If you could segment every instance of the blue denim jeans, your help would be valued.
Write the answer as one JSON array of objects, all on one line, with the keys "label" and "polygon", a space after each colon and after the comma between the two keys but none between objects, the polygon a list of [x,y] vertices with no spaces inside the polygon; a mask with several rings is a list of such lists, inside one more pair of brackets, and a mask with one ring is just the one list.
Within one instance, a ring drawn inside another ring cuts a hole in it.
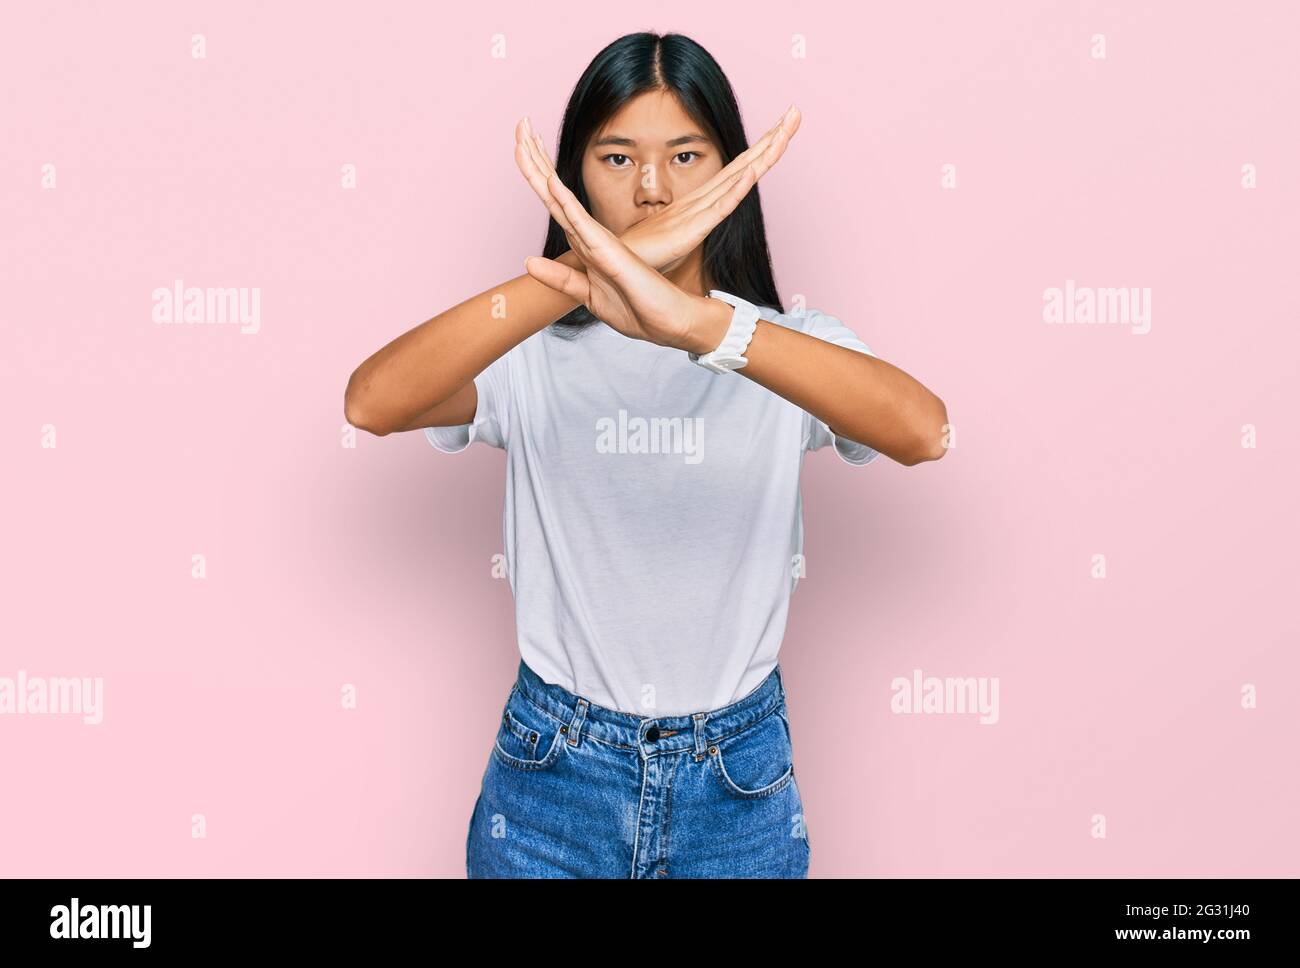
[{"label": "blue denim jeans", "polygon": [[794,774],[792,742],[779,666],[747,696],[717,710],[651,719],[601,707],[541,678],[521,660],[517,679],[508,696],[470,821],[467,840],[467,875],[472,878],[806,878],[810,853],[801,800]]}]

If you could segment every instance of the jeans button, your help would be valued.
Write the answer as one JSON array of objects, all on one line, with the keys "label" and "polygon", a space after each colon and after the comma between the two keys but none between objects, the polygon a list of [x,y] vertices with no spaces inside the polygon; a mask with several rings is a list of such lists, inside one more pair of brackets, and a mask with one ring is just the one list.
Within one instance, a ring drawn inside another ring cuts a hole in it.
[{"label": "jeans button", "polygon": [[657,726],[653,726],[646,732],[646,740],[649,742],[654,742],[658,740],[659,736],[659,731]]}]

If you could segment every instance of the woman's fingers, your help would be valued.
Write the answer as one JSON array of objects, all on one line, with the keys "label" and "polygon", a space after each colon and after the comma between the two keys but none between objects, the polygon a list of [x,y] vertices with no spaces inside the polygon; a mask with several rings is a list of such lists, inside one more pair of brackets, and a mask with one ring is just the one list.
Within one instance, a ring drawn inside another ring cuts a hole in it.
[{"label": "woman's fingers", "polygon": [[735,200],[729,206],[725,203],[714,210],[715,214],[720,211],[718,222],[737,206],[747,188],[737,197],[732,196],[746,170],[752,169],[751,186],[769,170],[783,154],[790,136],[800,123],[797,110],[792,105],[781,120],[760,139],[735,158],[706,184],[683,200],[682,210],[689,218],[716,205],[724,197]]},{"label": "woman's fingers", "polygon": [[517,165],[523,175],[535,192],[545,202],[550,200],[549,190],[546,186],[546,176],[537,166],[525,141],[519,141],[516,146],[515,157]]},{"label": "woman's fingers", "polygon": [[585,263],[613,275],[618,271],[619,267],[612,257],[616,254],[612,243],[618,241],[588,213],[575,196],[562,182],[558,175],[552,174],[547,182],[552,194],[557,200],[574,231],[570,235],[575,238],[582,247],[574,246],[575,250]]},{"label": "woman's fingers", "polygon": [[712,223],[709,229],[718,224],[737,207],[757,180],[758,176],[752,165],[746,167],[723,194],[712,201],[709,207],[713,212],[713,216],[708,220]]},{"label": "woman's fingers", "polygon": [[515,152],[515,158],[517,166],[535,192],[543,202],[549,204],[551,200],[549,190],[546,186],[546,174],[540,170],[529,147],[529,140],[525,138],[517,141]]},{"label": "woman's fingers", "polygon": [[734,169],[733,174],[743,167],[753,167],[756,181],[771,168],[784,152],[790,138],[799,127],[800,117],[798,110],[792,105],[774,128],[734,159],[724,170]]},{"label": "woman's fingers", "polygon": [[726,188],[730,183],[770,141],[774,129],[767,133],[757,142],[738,155],[702,186],[683,198],[682,202],[687,205],[697,202]]},{"label": "woman's fingers", "polygon": [[769,144],[771,139],[781,126],[781,122],[779,122],[766,132],[752,144],[734,158],[719,172],[719,176],[726,177],[735,174],[746,165]]},{"label": "woman's fingers", "polygon": [[533,138],[536,148],[537,155],[540,159],[543,172],[548,176],[556,171],[544,147],[540,134],[534,133]]},{"label": "woman's fingers", "polygon": [[709,235],[712,230],[737,208],[756,181],[753,166],[746,166],[724,187],[720,187],[707,201],[700,204],[692,211],[682,216],[682,228],[677,240],[683,249],[692,248]]},{"label": "woman's fingers", "polygon": [[526,138],[521,142],[526,145],[533,163],[544,179],[555,172],[554,167],[546,153],[539,135],[529,127]]},{"label": "woman's fingers", "polygon": [[546,152],[540,135],[532,131],[529,141],[530,154],[545,186],[545,191],[553,205],[552,214],[570,239],[570,244],[573,248],[573,237],[575,233],[572,223],[550,188],[550,178],[554,177],[562,185],[558,175]]},{"label": "woman's fingers", "polygon": [[[740,180],[753,171],[753,165],[745,165],[736,170],[731,176],[715,185],[709,192],[699,198],[692,207],[697,210],[690,213],[693,215],[705,210],[717,203],[719,199],[733,191]],[[756,177],[748,183],[746,190],[756,181]]]},{"label": "woman's fingers", "polygon": [[[592,254],[589,248],[573,230],[563,230],[570,250],[579,258],[581,266],[574,270],[582,274],[592,271],[592,266],[596,266],[595,271],[599,272],[599,261]],[[561,215],[565,214],[561,209]]]},{"label": "woman's fingers", "polygon": [[520,163],[520,167],[526,176],[545,175],[545,171],[538,167],[536,154],[532,149],[534,135],[528,118],[524,117],[518,123],[516,129],[517,152],[516,157]]},{"label": "woman's fingers", "polygon": [[571,233],[572,229],[561,207],[548,186],[548,176],[554,173],[554,169],[549,164],[549,160],[539,156],[534,134],[526,116],[516,128],[517,142],[515,155],[517,164],[527,181],[545,205],[552,216],[566,233]]},{"label": "woman's fingers", "polygon": [[779,129],[766,147],[751,164],[755,167],[756,178],[760,178],[775,165],[784,152],[794,134],[799,128],[801,117],[797,109],[792,106]]},{"label": "woman's fingers", "polygon": [[738,169],[728,178],[719,182],[707,193],[694,201],[684,213],[684,217],[691,220],[706,235],[738,206],[749,190],[780,155],[783,146],[764,168],[760,168],[756,158]]},{"label": "woman's fingers", "polygon": [[572,298],[582,305],[586,305],[590,296],[590,283],[587,275],[557,261],[536,256],[530,256],[525,259],[525,268],[529,275],[545,285]]},{"label": "woman's fingers", "polygon": [[791,118],[792,113],[797,115],[797,111],[792,105],[777,123],[755,142],[735,157],[716,175],[699,190],[699,194],[704,195],[712,192],[725,182],[739,174],[741,170],[764,152],[770,145],[772,140]]}]

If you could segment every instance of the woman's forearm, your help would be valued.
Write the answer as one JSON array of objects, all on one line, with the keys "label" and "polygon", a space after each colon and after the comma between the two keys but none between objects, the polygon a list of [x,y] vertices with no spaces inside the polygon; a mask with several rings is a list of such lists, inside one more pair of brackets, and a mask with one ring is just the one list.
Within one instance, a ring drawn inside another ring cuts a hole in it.
[{"label": "woman's forearm", "polygon": [[[944,401],[907,372],[884,360],[760,318],[745,353],[748,363],[734,372],[766,387],[826,423],[835,434],[866,445],[907,466],[943,457],[950,425]],[[690,334],[679,348],[705,354],[718,346],[728,331],[733,309],[717,299],[699,299]]]},{"label": "woman's forearm", "polygon": [[[350,376],[345,393],[345,420],[351,425],[380,436],[407,428],[417,417],[444,402],[515,345],[575,309],[577,302],[524,274],[476,295],[400,335],[368,358]],[[582,271],[581,261],[570,250],[556,259]],[[448,424],[467,423],[475,416],[471,411],[460,419],[449,419]]]}]

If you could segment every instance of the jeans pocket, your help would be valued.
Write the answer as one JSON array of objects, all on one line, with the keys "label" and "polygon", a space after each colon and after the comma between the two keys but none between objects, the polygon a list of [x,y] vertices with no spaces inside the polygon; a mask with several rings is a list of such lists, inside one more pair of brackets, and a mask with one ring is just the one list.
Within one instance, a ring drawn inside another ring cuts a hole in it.
[{"label": "jeans pocket", "polygon": [[708,751],[714,774],[729,795],[742,799],[755,799],[771,796],[785,789],[793,779],[793,754],[790,732],[779,707],[761,719],[732,735],[716,741],[710,745]]},{"label": "jeans pocket", "polygon": [[519,770],[535,770],[544,769],[554,764],[563,751],[565,729],[563,723],[530,700],[520,691],[517,682],[508,696],[494,743],[493,754],[503,764]]},{"label": "jeans pocket", "polygon": [[797,823],[792,829],[792,836],[798,836],[803,842],[805,850],[810,854],[811,846],[808,834],[807,820],[797,779],[792,780],[798,805]]}]

